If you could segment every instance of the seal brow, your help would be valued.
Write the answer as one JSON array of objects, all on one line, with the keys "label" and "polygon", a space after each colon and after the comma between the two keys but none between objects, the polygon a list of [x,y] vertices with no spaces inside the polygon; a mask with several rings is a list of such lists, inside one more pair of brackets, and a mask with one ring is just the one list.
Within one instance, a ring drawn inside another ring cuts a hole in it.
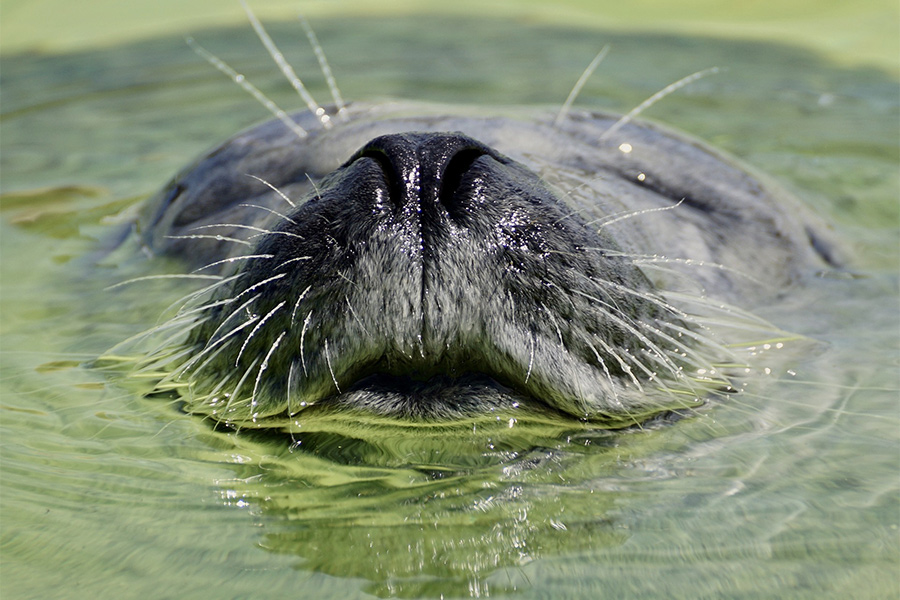
[{"label": "seal brow", "polygon": [[332,126],[330,118],[325,111],[313,98],[299,77],[280,51],[255,15],[244,0],[239,1],[245,11],[255,32],[276,64],[292,86],[307,105],[308,109],[313,113],[326,129]]},{"label": "seal brow", "polygon": [[243,89],[249,93],[296,135],[302,140],[308,136],[308,132],[297,124],[288,114],[252,84],[241,74],[237,72],[223,61],[201,46],[191,37],[187,37],[186,42],[196,53],[220,71],[228,76]]}]

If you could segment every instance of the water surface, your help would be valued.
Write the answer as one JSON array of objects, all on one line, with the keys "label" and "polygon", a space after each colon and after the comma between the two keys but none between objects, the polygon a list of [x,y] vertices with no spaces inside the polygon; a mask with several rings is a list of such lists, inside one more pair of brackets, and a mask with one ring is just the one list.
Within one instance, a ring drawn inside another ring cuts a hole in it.
[{"label": "water surface", "polygon": [[[285,437],[229,433],[181,412],[175,400],[142,397],[139,384],[122,385],[82,365],[117,342],[150,325],[185,289],[173,282],[102,290],[134,275],[177,270],[127,252],[106,252],[135,202],[153,192],[198,153],[267,114],[174,36],[67,54],[5,55],[2,67],[2,274],[0,324],[3,596],[15,597],[209,597],[212,589],[224,597],[490,596],[529,597],[890,597],[898,594],[898,436],[898,126],[897,80],[878,68],[841,67],[798,47],[671,35],[626,33],[491,20],[398,17],[315,21],[345,97],[366,100],[394,97],[465,103],[559,105],[595,51],[608,42],[614,49],[580,96],[579,106],[624,111],[685,74],[716,65],[728,70],[669,97],[645,115],[704,138],[769,173],[834,224],[850,258],[849,270],[822,274],[757,312],[807,339],[764,354],[772,375],[757,377],[747,391],[670,425],[614,433],[558,422],[523,430],[483,427],[440,432],[415,430],[375,431],[349,424],[341,435],[313,437],[299,450]],[[195,31],[195,36],[286,106],[299,105],[247,27]],[[322,79],[295,23],[270,28],[299,72],[326,98]]]}]

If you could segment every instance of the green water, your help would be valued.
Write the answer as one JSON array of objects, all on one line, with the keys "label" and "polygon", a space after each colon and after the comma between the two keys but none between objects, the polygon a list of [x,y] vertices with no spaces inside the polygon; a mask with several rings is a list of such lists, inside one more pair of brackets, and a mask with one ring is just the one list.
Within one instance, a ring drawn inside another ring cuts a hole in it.
[{"label": "green water", "polygon": [[[0,343],[0,510],[3,598],[349,598],[368,595],[410,597],[707,597],[896,598],[900,560],[900,451],[898,271],[898,83],[882,70],[834,66],[808,50],[759,43],[562,28],[522,23],[404,18],[321,20],[314,23],[346,98],[397,97],[467,103],[559,105],[595,51],[608,42],[613,50],[578,100],[580,106],[624,111],[683,75],[714,65],[729,69],[664,100],[646,115],[711,141],[771,174],[829,219],[845,241],[853,274],[823,276],[757,312],[809,340],[767,357],[773,371],[740,394],[677,423],[645,430],[607,432],[558,423],[524,430],[479,427],[445,432],[369,431],[362,425],[309,440],[308,449],[293,451],[284,437],[219,432],[164,398],[148,398],[81,365],[120,340],[152,324],[161,310],[185,291],[174,284],[102,289],[139,273],[172,271],[173,265],[145,265],[138,256],[102,252],[135,201],[153,192],[197,153],[267,114],[173,36],[81,53],[6,55],[2,63]],[[299,105],[247,27],[194,32],[196,37],[288,107]],[[309,74],[314,93],[326,98],[316,65],[295,24],[270,28],[299,72]]]}]

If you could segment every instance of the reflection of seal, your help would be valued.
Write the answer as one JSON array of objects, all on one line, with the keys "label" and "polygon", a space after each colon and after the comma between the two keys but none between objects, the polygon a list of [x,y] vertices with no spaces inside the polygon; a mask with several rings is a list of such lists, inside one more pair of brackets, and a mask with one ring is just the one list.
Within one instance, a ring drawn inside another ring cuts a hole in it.
[{"label": "reflection of seal", "polygon": [[174,368],[177,376],[192,383],[188,408],[226,422],[259,424],[293,415],[314,405],[359,407],[383,414],[435,418],[539,404],[581,418],[630,421],[693,399],[722,380],[712,375],[724,349],[698,317],[724,302],[760,298],[761,282],[775,291],[824,258],[825,244],[786,199],[705,146],[650,126],[629,124],[604,137],[614,120],[604,115],[575,113],[555,125],[550,115],[508,113],[503,116],[402,104],[350,105],[327,130],[311,116],[294,117],[310,133],[302,142],[277,120],[241,133],[181,174],[151,203],[140,227],[149,250],[178,255],[203,273],[223,276],[201,306],[191,309],[198,318]]}]

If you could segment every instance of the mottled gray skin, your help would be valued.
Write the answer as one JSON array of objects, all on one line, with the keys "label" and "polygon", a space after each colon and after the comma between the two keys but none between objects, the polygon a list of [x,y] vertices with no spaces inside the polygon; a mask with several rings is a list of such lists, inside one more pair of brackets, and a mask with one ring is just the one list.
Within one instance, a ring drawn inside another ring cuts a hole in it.
[{"label": "mottled gray skin", "polygon": [[719,342],[691,317],[698,309],[721,301],[749,308],[832,260],[825,234],[792,200],[704,145],[647,124],[629,124],[604,137],[615,116],[573,112],[559,125],[540,111],[485,111],[399,103],[351,106],[327,129],[309,113],[294,117],[310,134],[302,140],[276,120],[240,133],[176,177],[149,205],[138,227],[150,252],[177,255],[191,268],[230,277],[210,297],[186,343],[194,350],[173,369],[191,385],[187,408],[229,423],[260,426],[293,416],[314,405],[355,407],[393,416],[438,419],[536,405],[584,419],[633,422],[721,384],[694,376],[721,358]]}]

